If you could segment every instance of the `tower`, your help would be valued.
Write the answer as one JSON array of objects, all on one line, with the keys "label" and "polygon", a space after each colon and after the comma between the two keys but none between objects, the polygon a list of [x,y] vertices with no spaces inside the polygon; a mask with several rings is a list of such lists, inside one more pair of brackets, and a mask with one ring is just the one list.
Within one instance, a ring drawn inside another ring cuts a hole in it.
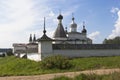
[{"label": "tower", "polygon": [[56,30],[53,36],[54,39],[57,40],[66,40],[67,38],[65,31],[63,27],[62,22],[63,17],[60,13],[59,16],[57,18],[59,22],[58,23],[57,29]]},{"label": "tower", "polygon": [[74,20],[76,19],[74,17],[72,13],[72,22],[70,26],[70,32],[77,32],[77,25]]},{"label": "tower", "polygon": [[32,34],[30,34],[29,41],[29,43],[32,43]]},{"label": "tower", "polygon": [[87,33],[87,30],[85,28],[85,22],[83,22],[83,28],[82,33],[85,34]]},{"label": "tower", "polygon": [[33,42],[34,43],[36,43],[36,37],[34,33]]},{"label": "tower", "polygon": [[41,60],[46,57],[50,55],[51,55],[52,51],[53,53],[52,44],[52,39],[50,38],[46,35],[45,22],[45,16],[44,19],[44,25],[43,36],[41,38],[37,39],[38,43],[38,53],[40,56],[40,58]]}]

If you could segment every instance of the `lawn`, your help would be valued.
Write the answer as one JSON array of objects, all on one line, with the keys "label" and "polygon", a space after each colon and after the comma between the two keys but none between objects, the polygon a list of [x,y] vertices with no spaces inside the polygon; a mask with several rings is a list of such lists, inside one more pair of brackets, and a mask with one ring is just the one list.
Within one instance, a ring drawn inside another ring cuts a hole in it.
[{"label": "lawn", "polygon": [[70,69],[65,70],[55,69],[42,69],[41,66],[41,62],[37,62],[26,59],[22,59],[11,56],[11,57],[0,58],[0,76],[11,76],[15,75],[13,76],[18,75],[36,75],[40,74],[53,73],[61,72],[76,71],[86,70],[93,69],[109,68],[120,68],[120,56],[112,57],[99,57],[83,58],[78,58],[69,60],[72,65],[73,63],[73,67]]}]

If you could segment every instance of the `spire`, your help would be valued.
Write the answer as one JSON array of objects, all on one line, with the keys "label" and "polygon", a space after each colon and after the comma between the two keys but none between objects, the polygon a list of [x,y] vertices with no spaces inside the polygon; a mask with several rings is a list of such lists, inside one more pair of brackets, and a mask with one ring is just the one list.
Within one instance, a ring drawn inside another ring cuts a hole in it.
[{"label": "spire", "polygon": [[36,37],[34,33],[33,41],[35,44],[36,41]]},{"label": "spire", "polygon": [[63,18],[63,16],[61,15],[61,11],[60,9],[59,16],[56,18],[61,22]]},{"label": "spire", "polygon": [[85,29],[85,22],[83,20],[83,29]]},{"label": "spire", "polygon": [[67,25],[65,28],[65,33],[67,34],[68,33],[67,29]]},{"label": "spire", "polygon": [[59,9],[59,13],[61,14],[61,9]]},{"label": "spire", "polygon": [[30,34],[29,41],[29,43],[32,43],[32,34]]},{"label": "spire", "polygon": [[38,42],[43,41],[51,41],[53,40],[46,35],[45,22],[45,16],[44,18],[44,28],[43,33],[44,33],[42,37],[37,39]]},{"label": "spire", "polygon": [[74,24],[74,18],[75,20],[74,16],[74,13],[72,13],[72,20]]},{"label": "spire", "polygon": [[46,34],[45,25],[45,16],[44,18],[44,28],[43,33]]},{"label": "spire", "polygon": [[85,33],[86,35],[87,31],[85,28],[85,22],[83,20],[83,28],[82,33]]}]

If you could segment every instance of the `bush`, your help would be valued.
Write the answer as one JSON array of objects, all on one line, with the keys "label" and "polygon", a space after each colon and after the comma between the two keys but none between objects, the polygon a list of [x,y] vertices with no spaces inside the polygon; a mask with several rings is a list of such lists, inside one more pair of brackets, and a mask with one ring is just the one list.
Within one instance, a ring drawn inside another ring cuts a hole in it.
[{"label": "bush", "polygon": [[54,69],[52,68],[61,69],[67,69],[71,68],[72,65],[70,63],[68,58],[66,57],[60,56],[62,55],[54,55],[56,56],[51,56],[47,57],[43,60],[41,66],[43,67],[41,68],[48,69]]},{"label": "bush", "polygon": [[12,52],[12,50],[7,52],[7,56],[13,56],[14,54]]}]

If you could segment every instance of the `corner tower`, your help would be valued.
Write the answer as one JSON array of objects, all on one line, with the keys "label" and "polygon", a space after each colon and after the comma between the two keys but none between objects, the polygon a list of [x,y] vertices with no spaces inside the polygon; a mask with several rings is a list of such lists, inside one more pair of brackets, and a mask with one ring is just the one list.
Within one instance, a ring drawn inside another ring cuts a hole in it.
[{"label": "corner tower", "polygon": [[33,42],[32,38],[32,34],[30,34],[29,41],[29,43],[32,43]]},{"label": "corner tower", "polygon": [[50,55],[53,53],[52,46],[52,39],[50,38],[46,35],[45,22],[45,16],[44,18],[44,25],[43,36],[42,37],[37,39],[38,43],[38,53],[40,56],[40,60],[41,60]]}]

